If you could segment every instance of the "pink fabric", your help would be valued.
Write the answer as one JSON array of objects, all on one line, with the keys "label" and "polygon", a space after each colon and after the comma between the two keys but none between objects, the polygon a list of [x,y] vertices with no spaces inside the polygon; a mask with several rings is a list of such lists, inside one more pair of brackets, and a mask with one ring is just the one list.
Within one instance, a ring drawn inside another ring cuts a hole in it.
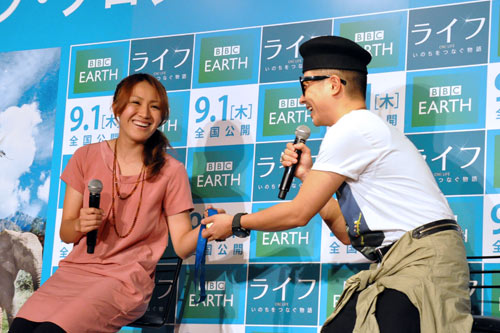
[{"label": "pink fabric", "polygon": [[[18,316],[33,321],[51,321],[69,332],[114,332],[141,316],[146,310],[154,285],[153,277],[156,265],[164,251],[168,240],[168,228],[176,228],[168,223],[168,217],[194,208],[187,174],[183,165],[169,155],[166,164],[154,183],[145,181],[142,202],[136,225],[131,234],[125,238],[118,237],[108,219],[110,215],[113,153],[106,141],[85,146],[77,150],[69,162],[61,177],[64,182],[84,195],[84,207],[88,207],[89,192],[87,187],[90,180],[99,179],[103,184],[100,206],[106,213],[106,217],[98,232],[98,237],[94,254],[87,254],[86,237],[81,238],[67,257],[61,261],[57,270],[28,300],[18,313]],[[122,235],[127,233],[132,224],[137,207],[141,183],[133,195],[126,200],[115,199],[115,207],[117,228]],[[121,193],[130,193],[138,176],[120,176],[119,180]]]}]

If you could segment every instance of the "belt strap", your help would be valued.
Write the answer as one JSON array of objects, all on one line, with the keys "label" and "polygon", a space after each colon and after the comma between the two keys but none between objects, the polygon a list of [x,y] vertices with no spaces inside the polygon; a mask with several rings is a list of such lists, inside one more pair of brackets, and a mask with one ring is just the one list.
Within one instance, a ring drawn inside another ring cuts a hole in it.
[{"label": "belt strap", "polygon": [[[448,230],[452,230],[461,231],[460,226],[453,220],[448,219],[444,219],[425,224],[412,230],[412,238],[419,239],[432,234],[442,231]],[[394,244],[393,243],[386,246],[375,249],[374,253],[376,258],[374,259],[377,263],[381,262],[384,256]]]},{"label": "belt strap", "polygon": [[394,244],[395,243],[392,243],[388,245],[383,247],[377,248],[375,249],[374,253],[376,257],[375,260],[375,262],[379,263],[382,261],[383,257],[389,250]]},{"label": "belt strap", "polygon": [[461,231],[459,225],[453,220],[447,219],[440,220],[428,223],[416,228],[412,232],[412,238],[419,239],[432,234],[442,231],[448,230],[452,230]]}]

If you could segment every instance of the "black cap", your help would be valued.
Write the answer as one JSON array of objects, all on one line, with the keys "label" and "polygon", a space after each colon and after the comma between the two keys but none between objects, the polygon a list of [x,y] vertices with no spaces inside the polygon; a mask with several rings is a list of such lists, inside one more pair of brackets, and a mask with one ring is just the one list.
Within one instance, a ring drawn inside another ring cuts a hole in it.
[{"label": "black cap", "polygon": [[367,66],[371,59],[371,54],[355,42],[345,38],[337,36],[321,36],[309,40],[305,42],[300,46],[299,51],[303,59],[303,72],[315,69],[329,69],[352,70],[367,73]]}]

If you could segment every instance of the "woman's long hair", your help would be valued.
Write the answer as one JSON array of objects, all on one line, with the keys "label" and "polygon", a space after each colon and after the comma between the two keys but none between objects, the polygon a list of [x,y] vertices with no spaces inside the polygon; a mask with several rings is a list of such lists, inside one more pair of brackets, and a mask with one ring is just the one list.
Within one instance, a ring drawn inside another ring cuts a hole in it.
[{"label": "woman's long hair", "polygon": [[[164,124],[168,120],[170,112],[167,94],[165,89],[159,81],[151,75],[143,73],[137,73],[124,78],[117,86],[114,94],[112,107],[115,118],[121,115],[127,105],[134,86],[139,83],[144,81],[150,84],[156,90],[160,100],[161,121],[160,126]],[[166,136],[157,128],[144,144],[143,157],[143,162],[147,169],[148,178],[155,178],[166,163],[166,158],[165,153],[167,148],[172,148]]]}]

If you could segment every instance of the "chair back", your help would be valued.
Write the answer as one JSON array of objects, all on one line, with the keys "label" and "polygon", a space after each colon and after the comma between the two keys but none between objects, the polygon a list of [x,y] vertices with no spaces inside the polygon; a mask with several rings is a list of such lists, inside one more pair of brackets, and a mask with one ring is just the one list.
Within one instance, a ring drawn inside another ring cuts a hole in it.
[{"label": "chair back", "polygon": [[[495,333],[500,333],[500,318],[487,316],[477,315],[473,315],[473,324],[472,333],[480,333],[484,332]],[[475,280],[471,280],[469,287],[471,291],[471,297],[476,289],[500,288],[500,285],[488,285],[480,284]],[[471,270],[469,274],[482,274],[480,275],[489,274],[495,274],[500,273],[500,270]],[[500,256],[470,256],[466,259],[478,259],[482,260],[489,259],[499,259]]]},{"label": "chair back", "polygon": [[182,259],[178,257],[174,256],[172,257],[162,257],[156,266],[155,279],[155,287],[148,307],[144,315],[127,326],[143,328],[152,327],[160,327],[168,323],[170,312],[175,308],[175,301],[177,294],[177,283],[179,274],[182,264]]}]

